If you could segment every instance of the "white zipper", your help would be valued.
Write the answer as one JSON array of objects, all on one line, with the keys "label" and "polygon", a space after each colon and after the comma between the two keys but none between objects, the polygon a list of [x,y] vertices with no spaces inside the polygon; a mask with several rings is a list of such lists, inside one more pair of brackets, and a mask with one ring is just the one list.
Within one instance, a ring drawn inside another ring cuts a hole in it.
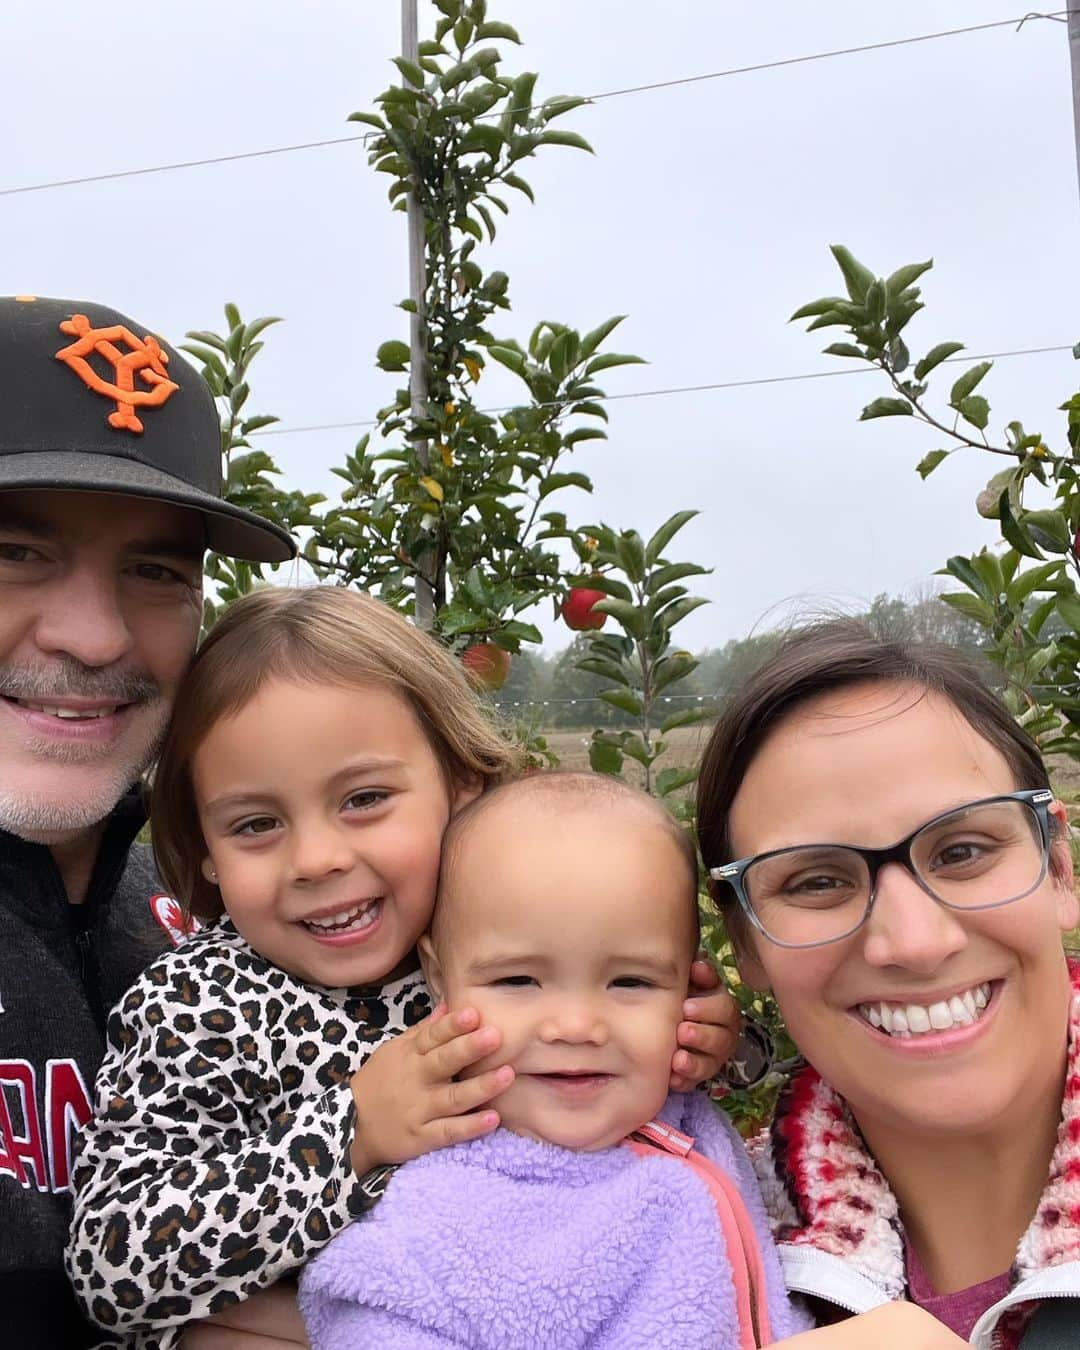
[{"label": "white zipper", "polygon": [[[853,1270],[843,1259],[810,1246],[780,1243],[778,1251],[787,1287],[790,1291],[819,1298],[853,1314],[860,1314],[890,1301],[889,1295],[870,1277]],[[1080,1262],[1070,1262],[1038,1272],[1023,1281],[982,1315],[971,1333],[970,1344],[978,1350],[996,1350],[995,1334],[1001,1317],[1005,1312],[1023,1303],[1058,1298],[1080,1298]]]},{"label": "white zipper", "polygon": [[1080,1298],[1080,1262],[1069,1262],[1039,1272],[1021,1282],[1005,1297],[990,1307],[979,1319],[972,1331],[970,1343],[979,1350],[994,1350],[997,1325],[1004,1313],[1021,1304],[1033,1301],[1040,1302],[1056,1298]]},{"label": "white zipper", "polygon": [[889,1295],[867,1276],[852,1269],[843,1259],[810,1246],[780,1243],[778,1252],[788,1290],[817,1297],[855,1314],[865,1312],[890,1301]]}]

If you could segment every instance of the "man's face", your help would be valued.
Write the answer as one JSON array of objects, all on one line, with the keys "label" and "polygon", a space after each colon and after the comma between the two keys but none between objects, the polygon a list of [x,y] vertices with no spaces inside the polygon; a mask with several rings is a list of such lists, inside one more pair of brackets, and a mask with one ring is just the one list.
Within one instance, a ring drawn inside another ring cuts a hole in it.
[{"label": "man's face", "polygon": [[164,503],[114,494],[71,491],[29,490],[0,492],[0,762],[5,768],[0,786],[0,828],[47,844],[77,833],[101,820],[155,757],[178,684],[190,660],[201,621],[202,522],[196,513]]}]

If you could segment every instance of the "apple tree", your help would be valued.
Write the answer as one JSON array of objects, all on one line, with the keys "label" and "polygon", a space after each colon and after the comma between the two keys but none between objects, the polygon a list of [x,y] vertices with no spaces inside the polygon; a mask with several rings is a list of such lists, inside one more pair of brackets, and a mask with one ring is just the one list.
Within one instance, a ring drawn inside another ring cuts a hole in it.
[{"label": "apple tree", "polygon": [[831,248],[843,278],[845,294],[824,297],[800,307],[792,318],[809,320],[808,331],[839,327],[846,337],[825,347],[826,354],[875,366],[889,386],[889,394],[875,398],[862,411],[860,421],[909,416],[925,427],[935,443],[916,468],[925,480],[956,452],[970,452],[992,458],[995,470],[975,503],[980,516],[999,522],[1000,546],[949,558],[941,571],[963,587],[940,598],[986,633],[985,650],[1005,673],[1004,699],[1044,754],[1063,754],[1080,760],[1080,593],[1080,393],[1073,394],[1058,408],[1065,420],[1057,438],[1012,420],[994,434],[986,381],[993,362],[980,361],[945,379],[944,367],[961,362],[962,342],[938,341],[921,355],[911,354],[906,335],[909,322],[924,307],[918,282],[932,267],[931,261],[908,264],[885,276],[877,276],[842,245]]}]

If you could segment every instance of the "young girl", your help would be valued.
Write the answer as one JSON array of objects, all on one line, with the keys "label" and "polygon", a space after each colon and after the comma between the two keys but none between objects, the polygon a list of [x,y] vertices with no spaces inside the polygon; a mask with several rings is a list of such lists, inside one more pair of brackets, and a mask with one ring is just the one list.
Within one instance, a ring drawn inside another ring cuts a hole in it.
[{"label": "young girl", "polygon": [[[151,966],[109,1018],[107,1055],[97,1083],[95,1116],[83,1134],[74,1177],[75,1209],[68,1265],[76,1293],[95,1322],[146,1349],[176,1345],[182,1324],[220,1313],[293,1272],[377,1197],[384,1167],[493,1130],[500,1118],[490,1105],[513,1079],[513,1070],[497,1062],[466,1082],[456,1076],[499,1050],[499,1033],[470,1008],[433,1016],[414,949],[432,914],[443,831],[456,810],[517,769],[517,756],[483,717],[456,661],[437,644],[376,601],[342,588],[257,592],[233,605],[204,644],[180,693],[156,779],[153,806],[155,845],[164,877],[189,913],[210,925]],[[706,1027],[682,1023],[682,1043],[712,1050],[718,1037]],[[697,1012],[724,1021],[723,1001],[699,999]],[[685,1048],[675,1056],[680,1075],[699,1067]]]},{"label": "young girl", "polygon": [[698,935],[696,856],[686,834],[658,801],[619,781],[589,772],[534,775],[497,789],[458,814],[447,832],[437,910],[420,949],[430,988],[454,1006],[475,1006],[504,1036],[497,1059],[511,1063],[515,1079],[498,1101],[502,1128],[485,1138],[431,1153],[399,1170],[375,1214],[341,1234],[305,1271],[300,1296],[314,1350],[749,1350],[810,1326],[808,1318],[788,1304],[759,1193],[739,1137],[703,1095],[669,1094],[670,1063]]}]

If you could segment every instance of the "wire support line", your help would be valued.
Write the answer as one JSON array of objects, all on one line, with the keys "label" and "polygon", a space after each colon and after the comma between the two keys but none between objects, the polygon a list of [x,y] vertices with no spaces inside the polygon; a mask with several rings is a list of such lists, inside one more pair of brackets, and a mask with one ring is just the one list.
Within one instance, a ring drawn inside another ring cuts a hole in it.
[{"label": "wire support line", "polygon": [[[856,368],[809,372],[787,375],[716,382],[605,395],[592,398],[593,402],[610,402],[746,388],[858,375],[881,374],[876,365]],[[253,437],[293,435],[305,433],[377,427],[379,423],[376,419],[346,421],[290,427],[265,428],[251,433]],[[1074,352],[1072,343],[999,352],[963,354],[947,358],[942,364],[1002,359],[1039,354]],[[511,404],[475,410],[482,415],[497,415],[525,405]],[[559,401],[528,406],[542,409],[563,406]]]},{"label": "wire support line", "polygon": [[[585,103],[596,103],[607,99],[689,85],[858,54],[913,45],[950,37],[1012,27],[1018,31],[1028,21],[1038,19],[1067,21],[1068,10],[1047,13],[1031,12],[1013,18],[879,42],[780,59],[696,75],[599,92],[585,97]],[[148,166],[138,168],[0,188],[0,197],[20,195],[280,155],[345,144],[366,143],[382,133],[370,132]],[[535,111],[536,105],[509,110],[513,113]],[[483,117],[502,117],[501,112]]]},{"label": "wire support line", "polygon": [[664,89],[775,69],[783,68],[840,57],[918,44],[939,39],[1009,27],[1017,28],[1032,19],[1060,19],[1068,10],[1049,13],[1030,13],[1008,19],[890,40],[720,70],[700,75],[627,87],[589,96],[588,102],[596,102],[603,99]]}]

